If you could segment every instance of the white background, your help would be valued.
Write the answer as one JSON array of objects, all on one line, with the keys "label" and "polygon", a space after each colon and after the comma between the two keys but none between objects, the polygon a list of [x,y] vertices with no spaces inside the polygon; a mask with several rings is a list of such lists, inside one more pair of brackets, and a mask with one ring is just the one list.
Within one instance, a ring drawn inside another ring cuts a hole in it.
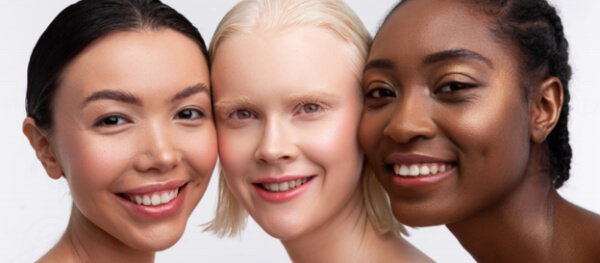
[{"label": "white background", "polygon": [[[21,123],[25,116],[24,103],[26,84],[26,72],[29,56],[38,38],[50,22],[61,10],[75,1],[57,0],[22,0],[16,1],[0,0],[0,111],[3,115],[0,127],[0,262],[31,262],[38,258],[56,243],[66,227],[70,211],[71,199],[65,179],[52,180],[46,175],[21,131]],[[572,177],[559,192],[569,200],[596,213],[600,213],[600,192],[595,189],[600,186],[600,174],[596,170],[596,147],[600,147],[600,87],[595,80],[600,74],[600,16],[596,15],[600,7],[600,2],[595,0],[553,0],[562,15],[566,33],[571,45],[571,62],[575,73],[571,85],[572,95],[570,127],[574,157],[572,164]],[[173,247],[157,254],[157,262],[290,262],[280,242],[264,233],[252,220],[241,238],[219,239],[208,233],[203,233],[200,224],[211,220],[216,205],[217,183],[215,174],[204,197],[190,219],[184,237]],[[470,257],[444,227],[410,229],[410,241],[438,262],[473,262]],[[220,19],[238,0],[209,1],[205,0],[163,0],[192,21],[208,43]],[[397,0],[345,0],[356,11],[372,34],[376,32],[380,22]]]}]

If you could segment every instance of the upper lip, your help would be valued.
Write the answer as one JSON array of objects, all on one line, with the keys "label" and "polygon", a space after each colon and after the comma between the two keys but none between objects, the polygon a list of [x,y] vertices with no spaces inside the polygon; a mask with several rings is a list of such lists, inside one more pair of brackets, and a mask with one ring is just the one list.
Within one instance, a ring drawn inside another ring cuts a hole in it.
[{"label": "upper lip", "polygon": [[130,189],[126,190],[120,194],[141,194],[154,192],[166,190],[176,189],[181,187],[187,183],[189,181],[185,180],[174,180],[172,181],[155,183],[147,184],[143,186]]},{"label": "upper lip", "polygon": [[273,183],[279,183],[298,179],[302,179],[314,176],[315,175],[285,175],[287,176],[277,177],[270,177],[260,178],[256,180],[253,181],[254,184]]},{"label": "upper lip", "polygon": [[425,155],[417,154],[407,154],[409,155],[401,154],[390,154],[385,160],[385,162],[389,164],[406,164],[429,163],[444,163],[451,162],[451,161]]}]

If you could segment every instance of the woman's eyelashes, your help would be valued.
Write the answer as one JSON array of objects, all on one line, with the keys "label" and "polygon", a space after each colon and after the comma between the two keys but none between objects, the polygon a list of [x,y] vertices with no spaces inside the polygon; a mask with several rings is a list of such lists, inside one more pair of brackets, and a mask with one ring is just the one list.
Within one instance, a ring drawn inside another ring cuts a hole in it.
[{"label": "woman's eyelashes", "polygon": [[389,97],[396,97],[396,95],[395,91],[389,88],[383,87],[375,87],[377,88],[373,88],[366,92],[365,97],[365,98],[370,99],[379,99]]},{"label": "woman's eyelashes", "polygon": [[[96,128],[107,129],[111,129],[119,127],[133,122],[132,118],[129,118],[122,114],[114,113],[110,113],[100,117],[94,122],[92,126]],[[201,119],[206,118],[206,114],[202,110],[194,108],[187,108],[177,112],[173,117],[174,120],[190,122]]]},{"label": "woman's eyelashes", "polygon": [[440,93],[446,93],[455,92],[459,91],[476,87],[476,85],[474,84],[470,84],[458,82],[450,82],[442,85],[433,92],[437,94]]},{"label": "woman's eyelashes", "polygon": [[184,109],[180,111],[175,115],[175,119],[188,120],[194,120],[206,117],[206,115],[203,111],[198,109],[188,108],[189,109]]},{"label": "woman's eyelashes", "polygon": [[122,116],[118,115],[110,114],[112,115],[108,115],[100,117],[93,125],[95,127],[112,127],[125,124],[130,122],[129,120]]},{"label": "woman's eyelashes", "polygon": [[[301,102],[296,104],[292,111],[292,115],[302,117],[315,116],[327,109],[327,105],[321,102]],[[261,117],[256,111],[246,108],[241,108],[235,109],[235,108],[227,114],[227,119],[234,122],[240,122],[247,121],[253,119],[257,119]]]},{"label": "woman's eyelashes", "polygon": [[296,111],[296,115],[304,116],[315,115],[319,114],[327,108],[327,105],[321,102],[300,102],[298,106]]},{"label": "woman's eyelashes", "polygon": [[255,113],[247,109],[237,109],[239,110],[235,110],[229,114],[229,118],[235,120],[243,120],[252,119],[257,117]]}]

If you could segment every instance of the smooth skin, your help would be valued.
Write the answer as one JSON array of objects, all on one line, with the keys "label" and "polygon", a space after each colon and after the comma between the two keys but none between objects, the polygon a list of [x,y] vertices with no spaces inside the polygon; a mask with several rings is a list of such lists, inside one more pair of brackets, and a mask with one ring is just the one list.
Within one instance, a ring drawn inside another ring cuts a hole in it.
[{"label": "smooth skin", "polygon": [[[48,174],[53,180],[64,176],[68,182],[73,200],[71,216],[66,232],[54,248],[41,258],[39,262],[153,262],[155,252],[172,246],[182,235],[189,217],[206,190],[217,157],[216,132],[212,119],[209,84],[209,74],[206,61],[195,42],[178,32],[167,29],[118,32],[110,34],[94,42],[72,60],[63,72],[61,82],[53,101],[54,123],[50,131],[40,129],[31,117],[24,121],[23,130]],[[126,193],[149,187],[159,188],[172,183],[185,184],[177,198],[183,198],[181,207],[174,212],[160,216],[144,216],[130,208],[137,205],[122,196]]]},{"label": "smooth skin", "polygon": [[[362,107],[362,98],[358,75],[350,57],[352,46],[327,29],[307,27],[301,27],[274,32],[260,31],[234,34],[223,41],[217,50],[212,69],[214,93],[215,116],[219,138],[220,158],[224,174],[230,189],[257,223],[270,235],[281,240],[293,262],[395,262],[405,259],[414,262],[428,262],[427,258],[403,239],[390,234],[380,235],[368,219],[358,184],[364,156],[358,144],[358,128]],[[261,182],[286,176],[310,177],[301,193],[281,201],[265,200]]]},{"label": "smooth skin", "polygon": [[[530,99],[525,99],[519,54],[514,47],[499,40],[489,28],[490,18],[469,8],[460,0],[417,0],[406,2],[391,15],[374,40],[364,77],[365,105],[360,131],[360,142],[379,179],[390,196],[393,212],[399,221],[411,226],[425,226],[445,224],[478,262],[600,262],[600,217],[568,202],[559,196],[540,160],[547,152],[545,139],[556,124],[562,104],[562,85],[556,77],[536,77],[528,82],[533,88]],[[393,165],[428,164],[447,163],[450,170],[433,176],[414,178],[400,177],[394,173]]]}]

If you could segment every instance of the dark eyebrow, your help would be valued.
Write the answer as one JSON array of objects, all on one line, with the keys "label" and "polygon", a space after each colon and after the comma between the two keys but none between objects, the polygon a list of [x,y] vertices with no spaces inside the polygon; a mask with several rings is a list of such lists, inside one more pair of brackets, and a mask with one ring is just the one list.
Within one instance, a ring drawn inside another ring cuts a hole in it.
[{"label": "dark eyebrow", "polygon": [[129,93],[123,91],[113,90],[104,90],[95,92],[84,100],[81,106],[83,108],[93,101],[102,100],[104,99],[109,100],[113,100],[129,104],[134,104],[139,106],[143,105],[142,104],[141,100],[135,96]]},{"label": "dark eyebrow", "polygon": [[393,69],[394,67],[394,65],[392,61],[387,59],[374,59],[376,60],[372,60],[367,63],[363,71],[363,73],[371,69]]},{"label": "dark eyebrow", "polygon": [[471,59],[478,60],[484,62],[493,69],[493,64],[490,60],[479,54],[475,52],[464,49],[450,49],[452,50],[447,50],[439,52],[426,56],[422,63],[425,65],[437,63],[446,60],[461,58],[464,59]]},{"label": "dark eyebrow", "polygon": [[181,100],[197,93],[204,92],[209,95],[209,92],[207,86],[203,83],[199,83],[195,85],[188,87],[181,91],[176,94],[170,101],[172,103],[178,100]]}]

